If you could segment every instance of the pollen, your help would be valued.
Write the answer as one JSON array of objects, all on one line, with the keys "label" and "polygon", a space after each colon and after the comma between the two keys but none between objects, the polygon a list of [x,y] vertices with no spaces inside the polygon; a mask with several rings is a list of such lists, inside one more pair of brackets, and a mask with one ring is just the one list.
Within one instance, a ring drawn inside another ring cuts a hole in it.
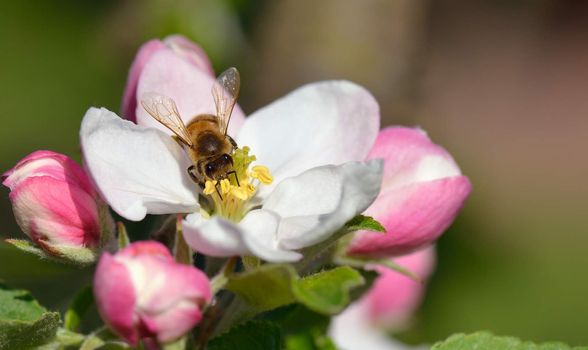
[{"label": "pollen", "polygon": [[270,172],[268,168],[266,166],[258,165],[257,165],[252,167],[252,169],[251,174],[250,172],[251,177],[258,179],[262,184],[267,185],[271,184],[273,181],[273,177]]},{"label": "pollen", "polygon": [[268,167],[261,165],[251,166],[251,163],[256,160],[255,156],[249,154],[250,148],[246,147],[235,149],[231,155],[233,159],[233,168],[235,172],[235,176],[231,175],[218,181],[209,180],[205,182],[204,194],[211,198],[214,205],[209,214],[221,216],[238,223],[253,206],[249,204],[249,200],[254,197],[259,186],[272,184],[273,178]]},{"label": "pollen", "polygon": [[212,180],[207,180],[205,183],[205,187],[203,191],[204,194],[207,195],[211,195],[216,192],[216,186],[217,182],[216,180],[210,181]]},{"label": "pollen", "polygon": [[233,187],[228,179],[222,179],[220,183],[221,192],[223,195],[227,194],[231,192]]}]

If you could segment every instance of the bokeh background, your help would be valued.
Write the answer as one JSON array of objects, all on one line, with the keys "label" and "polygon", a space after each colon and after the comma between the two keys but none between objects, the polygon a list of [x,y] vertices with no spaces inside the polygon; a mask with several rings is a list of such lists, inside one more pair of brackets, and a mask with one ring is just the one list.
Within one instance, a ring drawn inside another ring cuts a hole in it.
[{"label": "bokeh background", "polygon": [[[380,102],[384,124],[421,125],[435,141],[449,149],[474,184],[473,194],[455,224],[438,242],[438,268],[430,283],[425,300],[410,326],[397,336],[412,343],[433,342],[454,333],[485,329],[538,341],[558,339],[575,345],[588,344],[588,184],[588,2],[565,0],[361,0],[247,0],[2,1],[0,21],[0,170],[7,170],[26,154],[38,149],[56,150],[80,160],[77,129],[88,106],[103,106],[118,112],[128,68],[137,49],[145,40],[178,32],[195,40],[210,54],[217,72],[234,65],[242,72],[241,106],[249,113],[305,82],[336,78],[350,79],[367,87]],[[12,286],[30,289],[45,306],[62,309],[78,288],[89,283],[89,271],[43,262],[0,244],[0,278]],[[0,190],[0,236],[22,238],[11,212],[6,188]]]}]

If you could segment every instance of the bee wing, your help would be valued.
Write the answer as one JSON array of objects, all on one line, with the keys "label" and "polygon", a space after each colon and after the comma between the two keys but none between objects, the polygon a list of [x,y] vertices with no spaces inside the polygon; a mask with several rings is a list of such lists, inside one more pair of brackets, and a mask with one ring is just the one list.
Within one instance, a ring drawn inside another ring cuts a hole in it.
[{"label": "bee wing", "polygon": [[240,76],[238,71],[235,67],[231,67],[219,75],[215,83],[212,88],[212,92],[216,107],[216,110],[219,122],[220,130],[226,135],[230,117],[238,96],[240,88]]},{"label": "bee wing", "polygon": [[147,93],[142,95],[141,103],[144,108],[151,116],[169,129],[185,144],[189,146],[193,145],[188,132],[180,116],[175,103],[172,98],[154,93]]}]

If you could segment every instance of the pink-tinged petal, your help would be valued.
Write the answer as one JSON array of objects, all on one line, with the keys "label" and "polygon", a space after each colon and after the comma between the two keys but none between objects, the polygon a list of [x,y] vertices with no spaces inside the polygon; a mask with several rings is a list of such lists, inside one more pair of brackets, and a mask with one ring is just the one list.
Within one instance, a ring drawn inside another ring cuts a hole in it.
[{"label": "pink-tinged petal", "polygon": [[136,317],[134,313],[136,304],[136,293],[129,272],[123,263],[119,262],[108,253],[104,253],[98,263],[94,277],[94,294],[98,310],[102,318],[109,327],[119,335],[131,344],[136,345],[138,340],[138,336],[135,323]]},{"label": "pink-tinged petal", "polygon": [[[260,164],[268,166],[274,176],[275,184],[287,177],[295,176],[308,169],[323,165],[365,160],[377,136],[380,118],[378,105],[373,96],[364,88],[348,81],[327,81],[305,85],[252,114],[245,122],[236,140],[239,145],[249,146]],[[267,194],[274,186],[267,186],[260,189],[260,193]]]},{"label": "pink-tinged petal", "polygon": [[381,195],[370,209],[366,213],[376,218],[386,229],[386,234],[366,232],[358,232],[352,242],[349,250],[350,254],[381,256],[397,256],[406,254],[428,245],[435,241],[449,226],[453,221],[471,190],[471,184],[465,175],[451,178],[437,180],[425,183],[408,186],[394,192]]},{"label": "pink-tinged petal", "polygon": [[382,186],[382,193],[415,183],[424,182],[461,175],[461,171],[449,153],[440,146],[433,143],[424,131],[418,128],[396,127],[389,127],[380,131],[374,145],[367,158],[371,159],[384,158],[384,176]]},{"label": "pink-tinged petal", "polygon": [[54,245],[97,247],[99,243],[101,230],[99,222],[96,199],[75,184],[57,180],[51,177],[43,176],[25,178],[9,195],[17,222],[23,231],[35,242],[42,241],[47,244]]},{"label": "pink-tinged petal", "polygon": [[323,166],[311,169],[297,176],[286,179],[277,185],[274,191],[269,196],[261,208],[276,213],[281,217],[277,239],[280,245],[288,249],[299,249],[322,242],[329,237],[349,220],[366,209],[374,200],[378,194],[380,187],[383,163],[377,159],[367,162],[351,162],[336,166],[334,165]]},{"label": "pink-tinged petal", "polygon": [[166,37],[163,42],[178,55],[194,65],[211,76],[214,76],[214,71],[211,63],[208,57],[202,48],[201,48],[192,41],[181,35],[176,34]]},{"label": "pink-tinged petal", "polygon": [[194,306],[192,302],[181,301],[175,305],[172,305],[169,310],[153,315],[142,315],[141,320],[146,331],[147,332],[156,336],[159,343],[166,343],[174,340],[186,333],[202,320],[202,314],[200,308]]},{"label": "pink-tinged petal", "polygon": [[112,228],[112,220],[109,214],[98,208],[102,205],[90,180],[81,167],[67,156],[49,151],[37,151],[22,159],[15,167],[3,174],[3,184],[11,189],[9,197],[12,203],[15,219],[25,234],[49,255],[80,264],[93,263],[100,248],[109,242],[108,238]]},{"label": "pink-tinged petal", "polygon": [[381,132],[369,158],[384,158],[384,178],[382,182],[382,191],[374,203],[366,210],[366,214],[374,217],[383,224],[387,231],[386,234],[363,232],[357,233],[350,245],[349,254],[381,256],[394,256],[403,255],[419,249],[432,243],[444,232],[454,219],[471,191],[471,184],[466,176],[461,175],[461,171],[447,151],[431,142],[424,132],[419,129],[403,128],[387,128]]},{"label": "pink-tinged petal", "polygon": [[6,172],[2,175],[3,184],[12,190],[23,180],[30,177],[47,176],[58,180],[76,184],[89,194],[95,193],[94,189],[88,177],[80,166],[67,156],[52,151],[40,150],[32,153],[21,160],[11,169]]},{"label": "pink-tinged petal", "polygon": [[128,246],[124,249],[117,253],[117,256],[126,258],[130,258],[139,257],[145,255],[152,257],[158,257],[161,259],[168,261],[174,261],[173,257],[168,249],[163,245],[155,241],[138,241]]},{"label": "pink-tinged petal", "polygon": [[[160,343],[173,340],[184,334],[196,325],[202,318],[202,310],[211,300],[212,296],[209,282],[205,274],[192,266],[176,263],[165,246],[155,241],[146,241],[133,243],[113,256],[106,255],[100,260],[99,269],[104,265],[103,269],[98,271],[95,280],[95,294],[102,296],[97,302],[103,318],[115,331],[132,343],[138,338],[156,338]],[[118,267],[123,267],[126,274],[122,277],[126,283],[125,288],[130,287],[133,293],[131,317],[128,317],[126,308],[121,322],[116,323],[117,315],[108,313],[110,309],[115,309],[110,305],[117,302],[116,297],[109,293],[108,280],[106,286],[98,282],[105,283],[102,278],[109,275],[110,270],[116,273]],[[130,335],[128,329],[132,329],[135,332]],[[102,259],[106,261],[103,265]]]},{"label": "pink-tinged petal", "polygon": [[141,220],[148,214],[166,214],[190,212],[198,209],[198,187],[190,178],[186,169],[192,164],[185,151],[168,135],[158,130],[137,125],[120,118],[115,114],[105,109],[89,108],[82,122],[80,136],[85,163],[91,177],[104,198],[116,213],[127,219],[137,221]]},{"label": "pink-tinged petal", "polygon": [[377,279],[369,292],[364,296],[365,304],[368,309],[371,321],[383,327],[390,329],[400,327],[407,322],[421,302],[425,289],[424,281],[426,281],[432,272],[435,266],[435,252],[433,246],[411,254],[394,259],[395,263],[406,268],[420,278],[422,282],[418,282],[386,267],[378,267],[377,270],[380,275]]},{"label": "pink-tinged petal", "polygon": [[[162,50],[155,53],[144,67],[138,83],[137,95],[138,101],[144,93],[155,93],[167,96],[173,99],[185,124],[189,123],[195,116],[202,114],[217,114],[211,90],[216,78],[183,59],[171,50]],[[148,114],[140,104],[136,108],[137,124],[157,128],[171,135],[171,132]],[[233,111],[229,127],[229,134],[235,135],[244,120],[244,114],[237,104]]]},{"label": "pink-tinged petal", "polygon": [[130,68],[123,96],[123,100],[121,108],[121,113],[123,117],[136,123],[136,117],[135,113],[137,105],[137,98],[136,94],[139,78],[142,73],[144,67],[154,53],[160,50],[167,50],[166,46],[159,40],[150,40],[141,46]]},{"label": "pink-tinged petal", "polygon": [[142,334],[146,336],[156,336],[160,342],[168,342],[182,335],[195,326],[202,318],[201,310],[211,299],[211,291],[207,277],[200,271],[191,266],[180,264],[155,257],[143,256],[130,265],[134,276],[138,273],[146,278],[134,279],[139,294],[137,313],[149,334]]}]

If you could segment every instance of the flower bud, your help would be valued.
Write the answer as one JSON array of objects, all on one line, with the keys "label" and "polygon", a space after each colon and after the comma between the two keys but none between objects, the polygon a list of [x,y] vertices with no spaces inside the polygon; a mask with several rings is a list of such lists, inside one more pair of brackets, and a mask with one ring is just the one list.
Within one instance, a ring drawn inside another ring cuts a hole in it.
[{"label": "flower bud", "polygon": [[[23,159],[13,168],[2,175],[4,185],[11,189],[10,198],[17,223],[26,235],[47,254],[79,263],[88,263],[94,261],[96,254],[112,231],[113,223],[106,206],[100,201],[99,197],[87,175],[79,165],[65,155],[49,151],[36,151]],[[24,244],[13,242],[18,248]]]},{"label": "flower bud", "polygon": [[395,259],[394,262],[410,271],[419,278],[418,282],[388,268],[381,266],[375,267],[379,275],[369,291],[340,314],[333,318],[328,332],[338,348],[347,349],[409,349],[405,346],[389,337],[389,332],[396,332],[404,329],[409,324],[414,312],[420,304],[425,291],[425,283],[435,266],[435,257],[434,248],[429,248]]},{"label": "flower bud", "polygon": [[414,274],[420,281],[416,281],[395,271],[383,266],[375,267],[379,275],[369,292],[365,294],[363,298],[367,308],[369,319],[374,323],[389,330],[394,330],[402,328],[407,322],[420,304],[425,292],[425,283],[435,267],[435,252],[433,246],[393,260],[395,263],[405,268]]},{"label": "flower bud", "polygon": [[471,191],[471,184],[468,178],[462,174],[457,164],[446,150],[432,142],[422,130],[402,127],[390,127],[381,131],[367,159],[384,158],[384,174],[380,193],[374,203],[364,212],[379,221],[386,228],[386,233],[358,232],[353,239],[348,250],[349,254],[369,256],[401,256],[428,246],[438,238],[454,220]]},{"label": "flower bud", "polygon": [[139,340],[145,338],[154,339],[161,343],[167,343],[180,337],[196,325],[202,319],[202,309],[211,299],[211,289],[206,275],[194,267],[175,262],[167,248],[160,243],[153,241],[144,241],[134,243],[115,254],[103,253],[97,267],[94,279],[94,291],[97,307],[105,323],[121,337],[131,344],[136,345]]},{"label": "flower bud", "polygon": [[210,76],[214,75],[212,66],[207,56],[201,48],[188,39],[180,35],[173,35],[162,40],[151,40],[142,45],[137,54],[131,66],[128,77],[123,97],[123,101],[121,111],[122,116],[127,119],[136,122],[137,94],[137,88],[143,69],[155,53],[162,51],[170,51],[182,59]]}]

